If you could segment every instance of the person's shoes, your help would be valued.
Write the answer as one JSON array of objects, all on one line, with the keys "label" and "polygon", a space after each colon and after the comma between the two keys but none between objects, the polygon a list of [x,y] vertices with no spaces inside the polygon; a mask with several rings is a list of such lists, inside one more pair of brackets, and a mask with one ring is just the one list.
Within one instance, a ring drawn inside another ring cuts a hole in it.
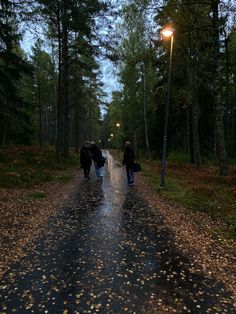
[{"label": "person's shoes", "polygon": [[127,185],[132,186],[136,185],[135,184],[134,182],[131,182]]}]

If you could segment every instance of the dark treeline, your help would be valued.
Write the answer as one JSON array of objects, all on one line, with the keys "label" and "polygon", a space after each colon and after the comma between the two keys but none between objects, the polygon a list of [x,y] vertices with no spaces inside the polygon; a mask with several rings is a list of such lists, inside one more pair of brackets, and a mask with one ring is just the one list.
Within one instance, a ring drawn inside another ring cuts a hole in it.
[{"label": "dark treeline", "polygon": [[[131,140],[137,152],[144,153],[148,157],[161,156],[166,104],[170,42],[161,40],[160,29],[168,23],[175,28],[172,70],[172,77],[168,133],[168,152],[175,151],[188,157],[189,161],[199,167],[207,158],[219,160],[220,174],[225,175],[229,173],[229,160],[235,158],[236,150],[236,53],[235,2],[228,0],[141,0],[120,2],[101,0],[39,0],[35,1],[23,0],[0,0],[0,145],[15,144],[23,144],[54,145],[58,155],[68,156],[70,146],[77,150],[85,140],[102,140],[105,146],[120,147],[125,140]],[[116,65],[118,78],[121,88],[113,92],[113,96],[103,120],[101,118],[100,107],[104,102],[104,96],[100,65],[103,57],[109,57]],[[26,40],[22,40],[30,31],[37,39],[32,41],[31,53],[25,51]],[[116,18],[119,9],[120,19]]]},{"label": "dark treeline", "polygon": [[[235,158],[236,150],[236,132],[235,128],[236,110],[236,44],[235,13],[236,5],[234,1],[209,0],[205,1],[191,0],[176,0],[156,1],[140,0],[130,2],[122,8],[121,13],[123,18],[117,30],[120,41],[117,57],[119,61],[117,63],[118,73],[121,89],[113,93],[113,97],[105,121],[107,130],[106,138],[113,137],[109,140],[114,146],[120,145],[120,141],[130,139],[134,144],[138,152],[142,152],[149,156],[161,156],[166,105],[166,95],[168,79],[168,68],[170,49],[170,41],[163,41],[160,35],[160,29],[168,24],[175,28],[172,69],[172,76],[169,120],[168,131],[168,151],[176,151],[188,157],[189,161],[198,166],[207,159],[215,159],[219,161],[220,174],[225,175],[229,173],[229,159]],[[116,127],[117,121],[121,127]]]},{"label": "dark treeline", "polygon": [[[108,1],[93,0],[89,1],[63,0],[13,1],[0,0],[0,122],[1,126],[0,133],[0,145],[12,144],[37,144],[41,146],[46,144],[55,145],[57,153],[67,157],[70,146],[74,146],[77,151],[84,140],[97,140],[101,121],[99,105],[101,105],[103,96],[98,59],[99,51],[104,43],[100,43],[101,39],[98,35],[101,28],[108,26],[104,13],[108,14]],[[29,54],[24,51],[25,45],[30,45],[29,40],[22,41],[24,30],[26,35],[30,34],[38,39],[33,41],[33,46]]]}]

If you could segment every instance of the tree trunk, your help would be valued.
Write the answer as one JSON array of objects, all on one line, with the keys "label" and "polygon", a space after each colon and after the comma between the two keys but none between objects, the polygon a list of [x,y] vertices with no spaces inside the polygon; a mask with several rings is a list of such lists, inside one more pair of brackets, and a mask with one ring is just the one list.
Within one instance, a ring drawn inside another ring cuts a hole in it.
[{"label": "tree trunk", "polygon": [[39,122],[38,120],[39,126],[39,145],[41,149],[42,147],[43,141],[42,139],[43,135],[42,137],[43,131],[43,117],[41,95],[41,86],[40,75],[38,72],[38,102],[39,118]]},{"label": "tree trunk", "polygon": [[[197,68],[193,60],[197,59],[198,50],[196,46],[196,43],[193,37],[192,30],[190,29],[188,30],[189,60],[188,76],[189,82],[189,87],[191,95],[189,107],[190,107],[189,117],[190,123],[189,122],[190,134],[190,153],[191,163],[197,166],[201,165],[200,145],[199,140],[199,110],[198,93],[198,89],[199,89]],[[192,13],[194,17],[198,6],[194,6]]]},{"label": "tree trunk", "polygon": [[88,125],[89,123],[89,132],[88,137],[89,135],[89,141],[92,141],[92,104],[90,99],[89,104],[89,113],[88,111],[89,116],[88,117],[89,121]]},{"label": "tree trunk", "polygon": [[192,133],[191,131],[192,137],[192,163],[197,166],[200,166],[201,164],[200,146],[199,139],[199,114],[198,93],[198,87],[196,70],[195,65],[191,63],[189,78],[190,88],[192,97],[191,98],[191,121]]},{"label": "tree trunk", "polygon": [[189,157],[190,155],[190,134],[191,136],[190,127],[190,111],[189,104],[186,110],[186,140],[184,144],[185,144],[185,151]]},{"label": "tree trunk", "polygon": [[134,151],[137,158],[138,158],[138,150],[137,135],[137,131],[136,128],[133,134]]},{"label": "tree trunk", "polygon": [[57,21],[58,51],[58,76],[57,105],[57,121],[56,128],[57,132],[56,137],[56,151],[57,155],[61,155],[63,151],[64,134],[63,129],[63,117],[62,96],[62,83],[61,85],[62,79],[62,70],[61,43],[61,12],[60,3],[61,2],[57,1]]},{"label": "tree trunk", "polygon": [[235,125],[236,120],[235,118],[236,112],[233,108],[232,110],[231,121],[231,154],[232,158],[235,158],[236,148],[236,142]]},{"label": "tree trunk", "polygon": [[214,42],[213,59],[213,92],[215,112],[216,122],[217,151],[218,155],[219,163],[219,171],[220,175],[224,175],[225,176],[229,174],[229,167],[226,153],[225,142],[224,128],[223,119],[223,109],[221,103],[221,96],[220,73],[220,52],[219,29],[219,11],[218,13],[219,0],[212,0],[213,24],[213,38]]},{"label": "tree trunk", "polygon": [[[231,115],[231,124],[230,141],[231,145],[230,146],[230,150],[232,158],[235,158],[236,148],[236,134],[235,130],[236,114],[236,106],[235,108],[233,103],[231,106],[232,110]],[[233,83],[234,88],[233,89],[232,93],[234,96],[234,100],[236,97],[236,80],[234,80]]]},{"label": "tree trunk", "polygon": [[228,44],[229,40],[225,31],[224,30],[224,35],[225,53],[225,61],[226,79],[226,121],[226,144],[228,155],[229,158],[230,156],[230,127],[232,108],[230,108],[230,88],[229,61],[229,55]]},{"label": "tree trunk", "polygon": [[2,144],[3,146],[7,144],[8,142],[8,130],[9,126],[8,121],[5,121],[3,128],[3,133],[1,146]]},{"label": "tree trunk", "polygon": [[62,81],[62,104],[64,116],[64,128],[63,155],[68,158],[69,152],[69,136],[70,132],[69,127],[69,106],[68,102],[69,96],[69,85],[68,64],[68,15],[67,4],[66,0],[64,0],[63,3],[62,27]]},{"label": "tree trunk", "polygon": [[143,107],[144,119],[145,135],[145,139],[146,147],[149,161],[151,158],[150,149],[149,140],[148,129],[147,112],[147,100],[146,83],[145,62],[143,65],[143,86],[144,90]]},{"label": "tree trunk", "polygon": [[78,106],[78,102],[76,102],[75,107],[74,126],[74,138],[75,152],[79,153],[79,127],[78,123],[79,121]]}]

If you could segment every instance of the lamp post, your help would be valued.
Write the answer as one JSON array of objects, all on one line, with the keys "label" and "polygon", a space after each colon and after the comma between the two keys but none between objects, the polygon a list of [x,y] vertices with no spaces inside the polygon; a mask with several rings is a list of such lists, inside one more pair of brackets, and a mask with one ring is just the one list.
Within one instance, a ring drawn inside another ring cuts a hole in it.
[{"label": "lamp post", "polygon": [[122,149],[122,143],[120,131],[121,124],[119,123],[120,122],[116,123],[117,130],[116,135],[116,141],[118,150]]},{"label": "lamp post", "polygon": [[162,159],[161,176],[161,180],[160,184],[161,186],[165,186],[166,169],[167,149],[167,135],[168,127],[169,107],[170,98],[171,82],[172,62],[173,43],[174,39],[174,29],[170,27],[164,27],[166,28],[162,29],[161,34],[164,38],[169,39],[169,37],[171,41],[170,48],[170,55],[169,68],[168,79],[167,96],[167,100],[165,116],[164,135],[163,140]]}]

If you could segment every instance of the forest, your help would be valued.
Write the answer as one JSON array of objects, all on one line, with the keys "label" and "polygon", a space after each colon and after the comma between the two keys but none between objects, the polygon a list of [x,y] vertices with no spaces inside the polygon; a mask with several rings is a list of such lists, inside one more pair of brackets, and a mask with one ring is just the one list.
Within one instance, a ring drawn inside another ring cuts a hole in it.
[{"label": "forest", "polygon": [[[167,90],[170,86],[167,138],[169,156],[174,153],[196,166],[212,161],[218,165],[220,175],[227,176],[236,157],[236,6],[233,0],[130,0],[125,1],[93,0],[39,0],[35,1],[21,0],[0,0],[0,144],[2,148],[8,145],[45,146],[55,147],[56,154],[67,157],[71,149],[78,151],[86,140],[92,140],[104,147],[121,149],[126,140],[131,140],[137,154],[148,159],[161,158],[167,101]],[[170,41],[162,38],[161,29],[169,24],[174,30],[171,81],[170,85],[169,69],[170,57]],[[103,77],[103,65],[108,62],[115,78],[117,89],[107,92],[106,81]]]}]

